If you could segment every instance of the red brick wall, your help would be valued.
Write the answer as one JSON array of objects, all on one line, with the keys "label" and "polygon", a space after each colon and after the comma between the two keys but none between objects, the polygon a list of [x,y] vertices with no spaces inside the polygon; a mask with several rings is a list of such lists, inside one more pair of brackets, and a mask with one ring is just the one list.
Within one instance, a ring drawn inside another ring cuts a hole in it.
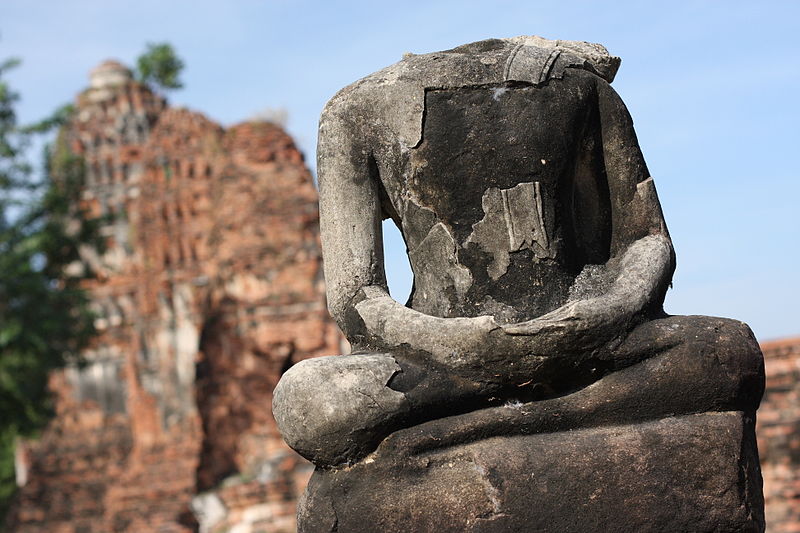
[{"label": "red brick wall", "polygon": [[[87,171],[82,201],[95,213],[112,216],[102,230],[109,246],[105,253],[84,249],[83,260],[98,276],[87,284],[97,311],[100,334],[86,355],[86,368],[70,368],[52,377],[58,414],[39,440],[23,443],[19,453],[26,480],[10,518],[11,530],[23,532],[194,531],[199,526],[191,508],[193,498],[203,491],[207,497],[196,502],[200,514],[208,497],[217,498],[225,512],[212,517],[218,527],[249,523],[268,531],[293,531],[295,501],[310,473],[309,466],[282,443],[271,415],[271,393],[281,373],[298,359],[341,352],[341,336],[325,310],[318,232],[317,196],[311,177],[292,139],[280,127],[267,123],[245,123],[226,130],[196,112],[169,108],[162,98],[130,79],[126,83],[95,84],[79,96],[75,119],[65,133],[66,142],[85,159]],[[124,75],[124,67],[110,62],[99,68]]]},{"label": "red brick wall", "polygon": [[800,533],[800,337],[763,343],[762,348],[765,357],[767,388],[758,413],[757,431],[759,450],[764,480],[764,490],[766,510],[767,531],[771,533]]}]

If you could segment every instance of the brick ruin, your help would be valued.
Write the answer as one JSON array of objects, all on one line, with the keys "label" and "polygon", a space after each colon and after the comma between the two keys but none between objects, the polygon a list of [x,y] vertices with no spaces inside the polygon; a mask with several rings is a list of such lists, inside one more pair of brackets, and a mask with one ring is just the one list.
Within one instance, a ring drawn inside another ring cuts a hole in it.
[{"label": "brick ruin", "polygon": [[800,337],[762,343],[766,366],[767,388],[758,413],[757,428],[758,444],[764,482],[765,507],[768,533],[800,533]]},{"label": "brick ruin", "polygon": [[167,531],[217,531],[239,526],[238,531],[294,531],[295,501],[310,474],[310,466],[282,443],[271,416],[271,393],[282,372],[298,359],[342,352],[342,340],[325,307],[318,230],[317,194],[311,176],[291,138],[278,125],[255,121],[224,129],[197,112],[170,108],[164,99],[133,79],[128,68],[110,60],[91,72],[91,86],[78,97],[75,117],[62,138],[84,160],[86,170],[81,202],[95,214],[107,217],[101,231],[108,244],[104,253],[85,247],[78,269],[90,267],[97,275],[87,283],[97,314],[98,337],[85,355],[86,366],[69,368],[51,377],[58,415],[39,439],[18,445],[17,469],[21,490],[10,517],[10,530],[22,532]]},{"label": "brick ruin", "polygon": [[[86,287],[92,292],[101,334],[85,356],[88,364],[52,376],[58,414],[39,440],[20,443],[17,461],[21,492],[10,518],[10,532],[88,533],[98,531],[256,531],[273,532],[294,531],[295,502],[310,473],[310,466],[283,445],[270,415],[271,392],[282,371],[301,358],[342,352],[342,339],[325,311],[318,242],[316,192],[302,157],[289,136],[273,123],[253,122],[224,129],[198,113],[168,107],[164,99],[130,78],[130,72],[118,63],[106,62],[92,72],[90,87],[79,96],[76,117],[64,138],[86,162],[85,206],[111,218],[103,229],[108,245],[106,253],[83,249],[84,262],[98,274]],[[800,533],[800,338],[763,343],[768,381],[757,423],[769,533]]]}]

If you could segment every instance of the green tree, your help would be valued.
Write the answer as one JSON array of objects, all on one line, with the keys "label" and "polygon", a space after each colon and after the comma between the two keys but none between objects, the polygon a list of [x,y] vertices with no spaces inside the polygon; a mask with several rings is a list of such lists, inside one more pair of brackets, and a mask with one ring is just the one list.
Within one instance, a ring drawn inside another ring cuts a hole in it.
[{"label": "green tree", "polygon": [[137,60],[137,76],[140,82],[157,86],[163,89],[177,89],[182,88],[183,84],[179,77],[184,67],[184,63],[176,54],[172,46],[167,43],[148,43],[146,52],[139,56]]},{"label": "green tree", "polygon": [[45,133],[60,127],[69,119],[71,108],[67,105],[40,123],[24,128],[18,127],[15,109],[19,96],[8,85],[4,78],[7,71],[19,63],[15,59],[0,63],[0,523],[15,489],[13,454],[17,438],[33,436],[44,426],[52,414],[52,405],[46,388],[50,372],[77,358],[93,335],[93,317],[89,310],[87,296],[80,286],[80,278],[65,275],[65,266],[78,259],[79,243],[96,243],[98,221],[91,221],[76,207],[83,174],[82,159],[70,153],[61,135],[46,149],[44,170],[35,179],[32,167],[24,158],[33,135]]}]

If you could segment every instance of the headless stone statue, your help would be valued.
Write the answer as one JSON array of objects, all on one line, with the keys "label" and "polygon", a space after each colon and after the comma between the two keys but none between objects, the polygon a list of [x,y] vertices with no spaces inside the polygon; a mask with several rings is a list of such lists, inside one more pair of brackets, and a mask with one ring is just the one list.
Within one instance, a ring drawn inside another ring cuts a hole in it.
[{"label": "headless stone statue", "polygon": [[[318,155],[321,231],[330,312],[353,346],[353,355],[306,360],[287,371],[275,391],[273,411],[286,442],[318,467],[299,510],[299,531],[763,531],[760,477],[753,430],[755,412],[763,391],[763,361],[748,326],[725,318],[667,316],[661,307],[674,270],[674,254],[653,183],[641,154],[629,114],[610,84],[620,62],[598,44],[521,37],[477,42],[442,52],[411,56],[342,90],[328,103],[321,117]],[[414,289],[406,306],[389,297],[384,274],[381,221],[391,217],[403,233],[414,276]]]}]

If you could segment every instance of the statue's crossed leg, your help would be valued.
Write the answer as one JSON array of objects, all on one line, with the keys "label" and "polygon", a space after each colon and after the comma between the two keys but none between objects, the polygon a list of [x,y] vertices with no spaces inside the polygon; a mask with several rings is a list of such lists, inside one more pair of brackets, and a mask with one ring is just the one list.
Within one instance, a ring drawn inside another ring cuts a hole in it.
[{"label": "statue's crossed leg", "polygon": [[540,433],[612,424],[630,423],[668,416],[713,411],[751,411],[763,391],[763,364],[757,344],[747,325],[733,320],[698,316],[675,316],[649,321],[635,328],[608,356],[617,369],[575,392],[537,401],[518,401],[526,395],[500,383],[477,383],[437,371],[428,371],[389,354],[359,354],[305,360],[286,373],[275,393],[274,410],[282,434],[295,449],[318,465],[330,466],[362,459],[390,434],[385,445],[410,453],[500,435]]}]

